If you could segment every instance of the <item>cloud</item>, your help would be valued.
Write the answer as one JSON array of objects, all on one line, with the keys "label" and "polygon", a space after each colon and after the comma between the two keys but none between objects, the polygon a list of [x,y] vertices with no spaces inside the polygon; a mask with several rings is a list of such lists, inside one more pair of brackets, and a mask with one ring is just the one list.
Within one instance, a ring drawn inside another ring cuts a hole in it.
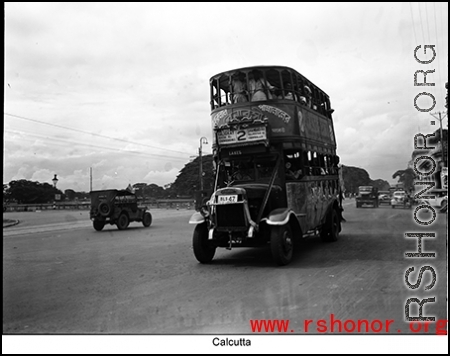
[{"label": "cloud", "polygon": [[[445,93],[443,87],[448,75],[448,4],[373,3],[367,4],[333,3],[261,3],[256,7],[250,3],[129,3],[5,3],[4,182],[33,176],[58,173],[61,189],[87,186],[89,168],[93,166],[95,186],[111,188],[141,182],[163,185],[174,181],[178,172],[198,150],[200,136],[212,141],[209,96],[209,80],[214,74],[235,68],[256,65],[286,65],[298,70],[327,93],[335,110],[334,119],[338,150],[342,163],[367,166],[372,179],[391,176],[392,167],[403,168],[410,156],[412,134],[420,128],[423,132],[432,132],[429,113],[420,113],[414,108],[413,99],[423,88],[414,87],[414,72],[419,69],[436,71],[431,77],[437,86],[425,88],[437,98],[435,111],[443,110]],[[423,67],[414,59],[413,49],[426,40],[437,44],[437,61]],[[428,28],[425,24],[424,6],[428,9]],[[203,146],[206,154],[211,152],[211,144]]]}]

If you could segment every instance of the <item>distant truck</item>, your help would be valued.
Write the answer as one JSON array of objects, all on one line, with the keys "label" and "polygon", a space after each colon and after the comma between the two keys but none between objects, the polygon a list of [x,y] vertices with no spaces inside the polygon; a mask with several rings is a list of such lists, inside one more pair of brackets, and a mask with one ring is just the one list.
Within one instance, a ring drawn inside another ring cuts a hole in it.
[{"label": "distant truck", "polygon": [[93,222],[94,230],[101,231],[106,224],[116,225],[119,230],[125,230],[132,221],[141,222],[145,227],[149,227],[152,222],[152,215],[147,209],[147,207],[138,206],[137,198],[135,194],[127,190],[121,190],[111,189],[107,190],[90,191],[91,202],[90,217]]},{"label": "distant truck", "polygon": [[379,205],[378,188],[371,186],[360,186],[358,189],[358,194],[356,198],[356,208],[360,208],[364,205],[370,205],[375,208],[378,208]]}]

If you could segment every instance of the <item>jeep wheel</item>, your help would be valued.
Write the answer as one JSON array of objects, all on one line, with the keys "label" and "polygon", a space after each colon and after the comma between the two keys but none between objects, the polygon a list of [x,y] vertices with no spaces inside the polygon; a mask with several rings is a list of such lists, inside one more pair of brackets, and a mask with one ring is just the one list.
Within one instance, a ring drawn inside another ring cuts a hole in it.
[{"label": "jeep wheel", "polygon": [[289,264],[291,262],[293,254],[293,239],[291,229],[289,224],[281,226],[273,226],[271,229],[271,240],[270,242],[272,255],[276,263],[281,266]]},{"label": "jeep wheel", "polygon": [[93,225],[93,226],[96,231],[100,231],[104,228],[105,224],[105,222],[104,221],[94,220]]},{"label": "jeep wheel", "polygon": [[116,224],[119,230],[123,230],[127,228],[129,224],[129,219],[127,214],[122,213],[119,217]]},{"label": "jeep wheel", "polygon": [[106,217],[107,216],[111,213],[112,210],[110,205],[106,202],[101,202],[98,207],[98,209],[101,215]]},{"label": "jeep wheel", "polygon": [[201,224],[197,225],[194,231],[193,238],[193,248],[194,254],[197,260],[201,263],[205,264],[211,262],[215,254],[216,247],[210,245],[208,238],[208,231],[206,226],[206,222]]},{"label": "jeep wheel", "polygon": [[151,225],[152,221],[152,215],[148,212],[146,212],[145,214],[144,212],[143,221],[142,220],[144,227],[149,227]]}]

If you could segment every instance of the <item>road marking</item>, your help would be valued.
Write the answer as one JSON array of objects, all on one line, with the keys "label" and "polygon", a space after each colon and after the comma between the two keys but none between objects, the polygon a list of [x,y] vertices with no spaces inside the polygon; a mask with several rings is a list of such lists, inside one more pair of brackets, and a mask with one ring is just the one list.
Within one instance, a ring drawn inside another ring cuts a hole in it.
[{"label": "road marking", "polygon": [[91,221],[78,221],[76,222],[70,222],[51,224],[37,226],[19,227],[11,227],[3,230],[3,236],[8,237],[25,234],[31,234],[45,232],[63,230],[69,230],[73,228],[84,227],[91,227]]}]

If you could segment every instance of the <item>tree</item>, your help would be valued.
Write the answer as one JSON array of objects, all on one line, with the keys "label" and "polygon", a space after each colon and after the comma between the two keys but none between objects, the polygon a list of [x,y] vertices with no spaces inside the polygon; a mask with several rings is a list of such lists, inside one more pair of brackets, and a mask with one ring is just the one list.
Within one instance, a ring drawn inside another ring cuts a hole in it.
[{"label": "tree", "polygon": [[64,193],[66,196],[68,200],[74,200],[76,195],[75,191],[71,189],[66,189],[64,192]]},{"label": "tree", "polygon": [[416,177],[414,170],[412,168],[408,168],[404,170],[399,170],[394,173],[392,177],[394,179],[398,177],[400,177],[399,178],[398,182],[402,184],[403,184],[403,189],[407,191],[413,190],[414,188],[414,180]]},{"label": "tree", "polygon": [[34,182],[23,179],[22,180],[12,181],[9,183],[9,187],[6,192],[9,198],[15,200],[19,203],[29,204],[34,203],[36,204],[52,202],[55,198],[55,194],[62,194],[62,192],[51,185],[47,183]]},{"label": "tree", "polygon": [[150,184],[143,188],[143,190],[144,196],[147,198],[156,199],[160,199],[165,197],[165,192],[164,188],[159,186],[155,184]]},{"label": "tree", "polygon": [[[177,195],[194,197],[200,188],[200,176],[199,172],[200,168],[200,158],[198,157],[194,160],[186,164],[182,169],[171,187],[171,191]],[[213,158],[211,154],[202,157],[203,179],[203,187],[205,191],[213,189],[214,183]]]},{"label": "tree", "polygon": [[378,180],[373,180],[371,184],[372,185],[375,187],[377,187],[379,191],[389,191],[390,187],[389,181],[388,183],[387,181],[380,179],[376,179]]},{"label": "tree", "polygon": [[367,171],[361,168],[357,167],[347,166],[343,165],[342,168],[344,184],[346,193],[353,193],[358,194],[358,186],[366,186],[371,185],[378,188],[380,190],[389,190],[390,185],[387,181],[380,179],[372,180],[369,175]]},{"label": "tree", "polygon": [[358,193],[358,186],[365,186],[370,185],[371,181],[368,172],[361,168],[342,165],[342,172],[344,183],[345,191],[348,193]]},{"label": "tree", "polygon": [[144,197],[144,191],[147,185],[146,183],[135,183],[137,184],[133,184],[132,187],[137,197]]}]

